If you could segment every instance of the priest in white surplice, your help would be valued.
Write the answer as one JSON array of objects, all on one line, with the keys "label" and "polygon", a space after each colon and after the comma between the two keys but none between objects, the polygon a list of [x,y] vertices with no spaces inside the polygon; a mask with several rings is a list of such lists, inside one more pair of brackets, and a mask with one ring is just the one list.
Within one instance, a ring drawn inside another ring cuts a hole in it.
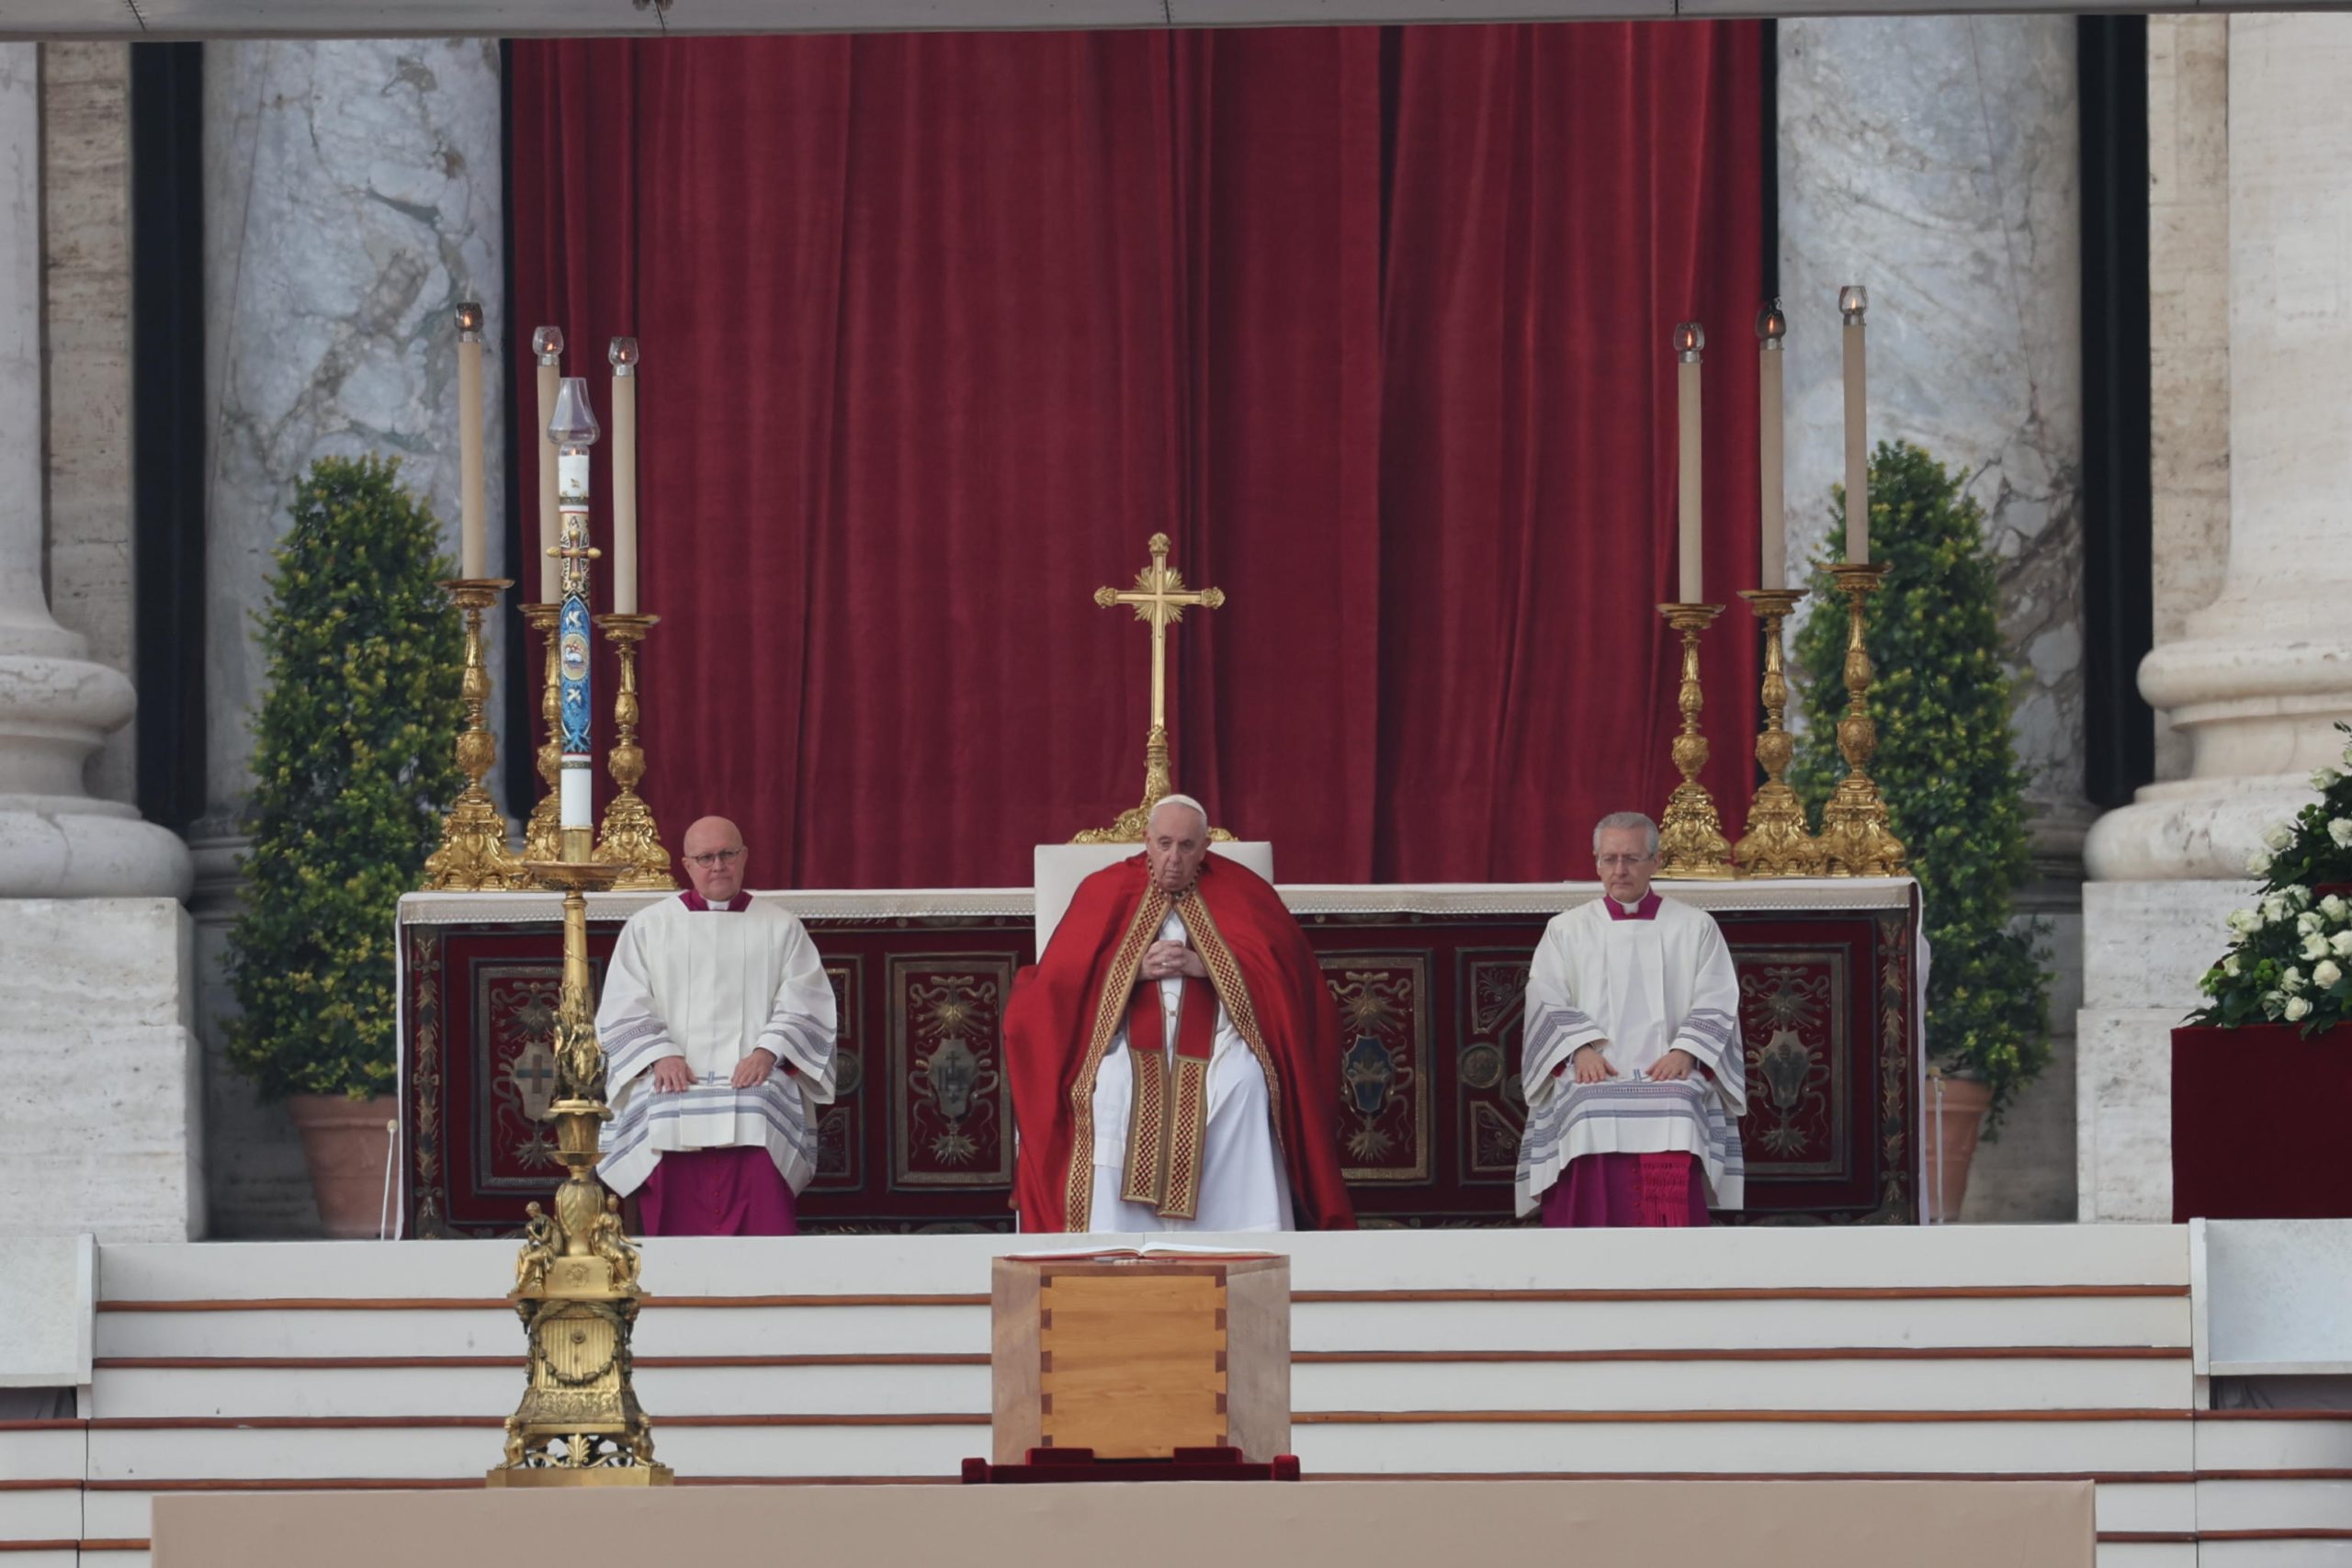
[{"label": "priest in white surplice", "polygon": [[616,1113],[604,1130],[599,1177],[616,1193],[639,1193],[643,1235],[794,1235],[797,1230],[795,1196],[815,1171],[815,1109],[834,1098],[836,1016],[833,994],[811,939],[791,912],[742,892],[747,855],[739,830],[723,818],[704,818],[688,829],[680,856],[694,887],[639,910],[624,926],[607,968],[595,1023],[607,1063],[606,1093]]},{"label": "priest in white surplice", "polygon": [[1737,979],[1727,944],[1712,916],[1651,890],[1658,862],[1658,830],[1646,816],[1618,812],[1600,820],[1593,841],[1604,897],[1554,918],[1535,952],[1526,994],[1521,1077],[1529,1110],[1517,1171],[1517,1210],[1521,1216],[1539,1210],[1550,1226],[1705,1225],[1709,1208],[1737,1209],[1743,1204],[1743,1160],[1736,1122],[1745,1107],[1745,1059],[1737,1021]]}]

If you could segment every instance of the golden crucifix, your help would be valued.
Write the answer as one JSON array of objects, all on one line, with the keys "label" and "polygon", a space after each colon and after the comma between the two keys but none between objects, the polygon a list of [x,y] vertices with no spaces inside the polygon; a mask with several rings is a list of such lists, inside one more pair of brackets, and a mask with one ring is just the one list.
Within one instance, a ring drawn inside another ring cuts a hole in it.
[{"label": "golden crucifix", "polygon": [[[1097,604],[1106,608],[1127,605],[1151,628],[1150,727],[1147,742],[1147,783],[1140,806],[1122,813],[1108,829],[1086,829],[1074,837],[1074,843],[1142,842],[1151,809],[1174,789],[1170,766],[1166,723],[1166,658],[1168,627],[1182,619],[1185,608],[1216,609],[1224,604],[1225,594],[1217,588],[1187,589],[1181,573],[1167,564],[1170,542],[1165,534],[1154,534],[1148,544],[1152,561],[1137,574],[1133,589],[1099,588],[1094,594]],[[1212,839],[1230,840],[1230,832],[1213,829]]]}]

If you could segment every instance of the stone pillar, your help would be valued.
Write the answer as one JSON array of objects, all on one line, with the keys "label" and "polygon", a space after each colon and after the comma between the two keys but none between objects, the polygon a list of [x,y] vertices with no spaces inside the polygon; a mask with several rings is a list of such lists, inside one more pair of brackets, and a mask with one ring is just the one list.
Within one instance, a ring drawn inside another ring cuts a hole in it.
[{"label": "stone pillar", "polygon": [[[2352,152],[2352,107],[2342,89],[2352,62],[2352,17],[2245,14],[2226,18],[2226,95],[2174,103],[2176,112],[2227,115],[2227,348],[2215,371],[2227,374],[2229,504],[2226,566],[2218,596],[2143,660],[2140,685],[2189,750],[2188,776],[2156,783],[2096,825],[2088,845],[2089,984],[2086,995],[2081,1218],[2170,1218],[2168,1030],[2196,1000],[2195,981],[2226,945],[2221,917],[2246,897],[2245,863],[2265,829],[2312,799],[2309,773],[2341,758],[2336,722],[2352,716],[2352,561],[2346,549],[2352,451],[2342,426],[2352,395],[2352,190],[2338,175]],[[2214,389],[2184,377],[2158,380],[2158,476],[2165,480],[2179,402],[2219,403]],[[2177,243],[2159,218],[2153,238],[2152,272]]]},{"label": "stone pillar", "polygon": [[[509,342],[508,324],[496,316],[503,292],[500,77],[494,39],[269,41],[208,45],[204,69],[208,423],[211,433],[208,552],[208,810],[189,834],[198,860],[199,1014],[210,1059],[211,1161],[216,1229],[233,1235],[302,1234],[316,1224],[299,1146],[281,1111],[261,1107],[221,1057],[230,998],[220,964],[238,890],[254,711],[266,678],[247,613],[259,607],[295,487],[315,458],[373,453],[401,459],[401,480],[434,507],[454,560],[458,522],[455,305],[470,298],[491,308],[490,342]],[[487,488],[494,507],[503,492],[504,363],[494,351],[486,365]],[[494,630],[491,668],[503,670]]]},{"label": "stone pillar", "polygon": [[191,1108],[193,1060],[187,1021],[187,916],[179,906],[192,875],[186,846],[123,803],[96,799],[85,790],[85,763],[134,712],[133,686],[120,671],[90,660],[85,640],[51,617],[46,595],[40,63],[37,45],[0,43],[0,1076],[11,1088],[0,1100],[0,1233],[94,1231],[109,1239],[185,1239],[203,1226],[202,1187]]},{"label": "stone pillar", "polygon": [[2013,1107],[2004,1136],[1980,1150],[1965,1213],[1968,1219],[2064,1219],[2073,1213],[2072,1016],[2079,965],[2079,850],[2092,813],[2083,792],[2080,469],[2082,434],[2076,35],[2073,17],[1980,16],[1784,19],[1778,25],[1781,291],[1790,315],[1786,505],[1792,570],[1826,547],[1831,488],[1842,479],[1842,395],[1837,288],[1856,282],[1870,289],[1871,440],[1907,439],[1963,475],[1986,513],[1988,543],[2002,562],[2004,637],[2025,682],[2013,716],[2018,752],[2029,767],[2038,885],[2020,904],[2052,922],[2055,1062]]}]

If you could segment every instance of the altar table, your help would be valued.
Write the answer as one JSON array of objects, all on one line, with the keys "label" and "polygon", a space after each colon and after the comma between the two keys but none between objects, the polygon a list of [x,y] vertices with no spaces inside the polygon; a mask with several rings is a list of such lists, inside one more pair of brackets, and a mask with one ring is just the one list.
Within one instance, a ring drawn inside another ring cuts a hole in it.
[{"label": "altar table", "polygon": [[[1360,1220],[1371,1225],[1508,1225],[1524,1101],[1517,1076],[1523,989],[1532,949],[1552,914],[1600,895],[1597,884],[1285,886],[1280,891],[1317,949],[1343,1021],[1340,1073],[1330,1105]],[[820,1114],[820,1168],[798,1205],[804,1229],[841,1233],[1009,1229],[1013,1134],[999,1021],[1015,971],[1034,958],[1029,890],[766,892],[807,921],[836,991],[841,1021],[839,1099]],[[1716,914],[1738,966],[1747,1069],[1747,1210],[1732,1223],[1910,1223],[1916,1218],[1921,1092],[1921,945],[1917,884],[1906,878],[1661,884],[1661,890]],[[546,1109],[554,1096],[552,1034],[560,967],[560,898],[551,892],[407,895],[399,910],[401,1233],[412,1237],[506,1235],[562,1176]],[[659,894],[590,895],[590,952],[599,972],[622,919]]]}]

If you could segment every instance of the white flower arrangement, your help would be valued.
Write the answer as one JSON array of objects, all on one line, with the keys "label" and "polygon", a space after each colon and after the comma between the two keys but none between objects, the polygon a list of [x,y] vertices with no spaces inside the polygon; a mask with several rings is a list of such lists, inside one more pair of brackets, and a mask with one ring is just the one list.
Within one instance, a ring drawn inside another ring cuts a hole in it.
[{"label": "white flower arrangement", "polygon": [[[2294,1024],[2308,1035],[2352,1019],[2352,724],[2339,724],[2344,736],[2343,766],[2316,766],[2309,778],[2317,795],[2291,817],[2267,829],[2245,862],[2258,885],[2250,907],[2231,911],[2224,921],[2232,938],[2226,951],[2199,980],[2207,1001],[2191,1021],[2203,1025]],[[2324,896],[2314,897],[2313,885],[2322,885]]]}]

